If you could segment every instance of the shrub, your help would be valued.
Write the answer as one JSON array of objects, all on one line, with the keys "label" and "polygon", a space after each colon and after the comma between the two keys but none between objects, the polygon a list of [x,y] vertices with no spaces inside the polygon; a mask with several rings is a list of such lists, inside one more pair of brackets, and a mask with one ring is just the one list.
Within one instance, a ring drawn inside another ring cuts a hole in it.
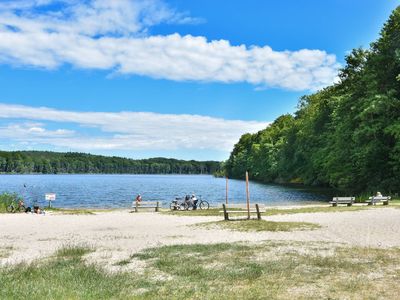
[{"label": "shrub", "polygon": [[4,213],[8,210],[6,210],[7,206],[11,204],[12,203],[16,203],[20,200],[22,200],[22,199],[18,194],[14,193],[9,193],[5,192],[5,193],[0,194],[0,213]]}]

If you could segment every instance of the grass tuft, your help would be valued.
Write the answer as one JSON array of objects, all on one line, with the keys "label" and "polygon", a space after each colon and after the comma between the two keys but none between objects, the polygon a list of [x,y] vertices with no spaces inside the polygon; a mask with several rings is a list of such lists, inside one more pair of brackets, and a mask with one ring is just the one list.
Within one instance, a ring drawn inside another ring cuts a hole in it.
[{"label": "grass tuft", "polygon": [[312,230],[317,229],[321,227],[320,225],[311,223],[303,222],[277,222],[262,220],[231,220],[229,221],[206,222],[194,225],[208,228],[216,226],[225,229],[240,231],[255,231],[259,232],[264,231],[279,231]]},{"label": "grass tuft", "polygon": [[56,251],[55,256],[58,258],[69,258],[80,259],[85,255],[93,251],[93,249],[87,246],[65,246]]},{"label": "grass tuft", "polygon": [[131,263],[131,259],[124,259],[122,260],[121,260],[115,263],[114,266],[117,266],[122,267],[127,265]]}]

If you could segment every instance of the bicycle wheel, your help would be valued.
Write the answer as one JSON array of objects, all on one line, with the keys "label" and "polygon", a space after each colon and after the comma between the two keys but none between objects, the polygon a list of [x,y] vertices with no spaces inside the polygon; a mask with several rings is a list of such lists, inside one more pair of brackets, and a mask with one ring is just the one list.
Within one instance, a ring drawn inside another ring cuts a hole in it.
[{"label": "bicycle wheel", "polygon": [[189,210],[189,206],[188,203],[184,202],[186,203],[181,204],[180,209],[183,210]]},{"label": "bicycle wheel", "polygon": [[11,205],[8,205],[6,209],[8,213],[14,213],[15,212],[15,208],[13,204],[9,204]]},{"label": "bicycle wheel", "polygon": [[25,205],[22,205],[18,207],[18,211],[21,212],[25,212],[26,210],[26,209]]},{"label": "bicycle wheel", "polygon": [[199,205],[199,208],[202,209],[209,209],[209,203],[207,201],[203,200],[202,200]]},{"label": "bicycle wheel", "polygon": [[170,204],[170,209],[173,210],[177,210],[176,203],[172,202]]}]

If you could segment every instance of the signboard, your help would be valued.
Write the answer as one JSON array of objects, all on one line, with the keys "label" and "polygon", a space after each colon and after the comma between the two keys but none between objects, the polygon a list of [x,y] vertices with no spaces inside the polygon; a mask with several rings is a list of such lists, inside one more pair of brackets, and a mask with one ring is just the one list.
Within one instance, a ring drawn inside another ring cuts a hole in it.
[{"label": "signboard", "polygon": [[54,193],[49,193],[45,194],[45,200],[50,201],[55,201],[56,199],[56,194]]}]

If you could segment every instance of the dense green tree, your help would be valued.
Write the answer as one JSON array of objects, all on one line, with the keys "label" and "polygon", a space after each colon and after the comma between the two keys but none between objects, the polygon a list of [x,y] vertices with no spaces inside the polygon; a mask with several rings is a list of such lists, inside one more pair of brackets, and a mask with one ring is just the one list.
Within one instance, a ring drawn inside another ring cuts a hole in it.
[{"label": "dense green tree", "polygon": [[64,153],[33,151],[20,151],[10,152],[0,151],[0,173],[38,173],[47,174],[70,173],[104,173],[115,174],[119,173],[128,174],[212,174],[220,170],[220,163],[215,161],[186,161],[173,159],[159,158],[136,160],[117,157],[109,157],[79,153]]},{"label": "dense green tree", "polygon": [[299,182],[309,185],[329,186],[348,192],[370,192],[378,190],[385,192],[400,192],[400,170],[400,7],[397,7],[385,24],[377,41],[371,44],[370,50],[354,49],[346,58],[346,64],[338,74],[339,82],[316,93],[301,98],[295,117],[285,116],[280,117],[269,127],[255,134],[245,134],[235,146],[225,166],[225,171],[230,177],[242,178],[247,169],[253,179],[269,182]]}]

